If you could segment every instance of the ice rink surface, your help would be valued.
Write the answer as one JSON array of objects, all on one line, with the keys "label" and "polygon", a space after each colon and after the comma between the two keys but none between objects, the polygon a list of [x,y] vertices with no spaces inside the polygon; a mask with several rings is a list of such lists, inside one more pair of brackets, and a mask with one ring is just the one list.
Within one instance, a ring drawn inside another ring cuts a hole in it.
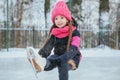
[{"label": "ice rink surface", "polygon": [[[78,69],[74,71],[69,71],[69,80],[120,80],[120,53],[119,53],[120,51],[112,50],[104,49],[106,50],[101,50],[97,49],[98,54],[94,53],[95,51],[96,50],[90,49],[88,50],[82,50],[83,56],[83,58],[80,64]],[[23,50],[24,51],[19,51],[19,53],[11,52],[7,52],[1,51],[0,54],[0,80],[37,80],[34,75],[32,68],[28,62],[25,51]],[[38,74],[39,80],[59,80],[58,77],[57,67],[53,70],[48,72],[44,72],[44,71]],[[104,54],[102,53],[100,52],[104,52]],[[94,52],[92,52],[93,50]],[[91,56],[90,54],[91,52]],[[117,56],[116,54],[117,52]]]}]

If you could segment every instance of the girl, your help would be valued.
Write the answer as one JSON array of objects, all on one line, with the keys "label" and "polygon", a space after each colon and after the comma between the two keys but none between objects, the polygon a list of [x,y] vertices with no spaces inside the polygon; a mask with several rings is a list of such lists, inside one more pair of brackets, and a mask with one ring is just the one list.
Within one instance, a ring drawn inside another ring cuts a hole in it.
[{"label": "girl", "polygon": [[[52,68],[58,67],[59,79],[60,80],[68,80],[68,70],[73,70],[77,69],[81,58],[81,54],[79,50],[80,44],[80,34],[78,30],[77,29],[77,25],[76,21],[72,18],[69,10],[66,4],[63,0],[59,0],[56,4],[52,11],[52,16],[51,14],[53,24],[48,35],[48,37],[44,46],[39,50],[38,54],[43,57],[46,58],[46,62],[47,60],[45,67],[44,66],[44,71],[48,71],[54,69]],[[54,47],[54,54],[52,55],[50,55],[51,52]],[[37,70],[37,67],[36,68]],[[39,68],[38,69],[39,71]]]}]

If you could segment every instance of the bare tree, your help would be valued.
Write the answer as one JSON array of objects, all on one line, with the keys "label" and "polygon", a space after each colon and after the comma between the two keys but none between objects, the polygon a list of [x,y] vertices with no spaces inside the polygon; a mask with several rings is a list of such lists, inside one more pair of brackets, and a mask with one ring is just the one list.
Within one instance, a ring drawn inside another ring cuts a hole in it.
[{"label": "bare tree", "polygon": [[[108,14],[109,12],[109,0],[100,0],[99,13],[99,17],[100,15],[99,20],[99,36],[98,45],[102,44],[106,44],[107,45],[108,40],[107,36],[108,38],[108,33],[103,32],[102,30],[104,29],[108,29],[109,26],[108,25],[104,25],[105,21],[104,22],[104,18],[102,18],[105,13]],[[108,16],[107,14],[106,16]]]},{"label": "bare tree", "polygon": [[[18,20],[17,27],[18,28],[22,27],[21,26],[22,17],[23,13],[23,0],[17,0],[17,4],[18,6],[17,7],[18,9],[17,13],[18,11],[17,16]],[[17,38],[18,36],[17,41],[17,47],[19,48],[20,47],[21,37],[21,31],[19,29],[18,31]]]},{"label": "bare tree", "polygon": [[117,13],[117,22],[116,23],[118,32],[117,30],[117,41],[116,46],[119,50],[120,48],[120,3],[118,4]]},{"label": "bare tree", "polygon": [[[6,44],[6,31],[4,30],[0,30],[0,49],[7,47],[5,46]],[[1,22],[0,20],[0,27],[5,28],[3,27],[7,27],[6,26],[7,21],[6,22],[5,20]],[[0,6],[4,9],[2,9],[4,17],[6,14],[6,5],[2,5]],[[6,1],[2,2],[5,4],[6,4]]]}]

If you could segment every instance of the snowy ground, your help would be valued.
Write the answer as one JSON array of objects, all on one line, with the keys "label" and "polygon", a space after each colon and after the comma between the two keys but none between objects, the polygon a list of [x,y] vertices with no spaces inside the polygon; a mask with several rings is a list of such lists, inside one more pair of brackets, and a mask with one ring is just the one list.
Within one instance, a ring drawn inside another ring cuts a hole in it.
[{"label": "snowy ground", "polygon": [[[120,71],[120,50],[115,50],[105,46],[89,49],[82,49],[81,52],[83,56],[83,58],[80,64],[78,69],[75,71],[70,71],[70,79],[68,80],[120,80],[120,75],[119,77]],[[26,58],[26,53],[25,49],[11,48],[10,47],[9,52],[4,51],[6,50],[1,50],[0,53],[0,80],[36,80],[32,69]],[[54,69],[54,70],[47,72],[42,72],[38,74],[39,78],[39,80],[58,80],[58,76],[57,69]]]}]

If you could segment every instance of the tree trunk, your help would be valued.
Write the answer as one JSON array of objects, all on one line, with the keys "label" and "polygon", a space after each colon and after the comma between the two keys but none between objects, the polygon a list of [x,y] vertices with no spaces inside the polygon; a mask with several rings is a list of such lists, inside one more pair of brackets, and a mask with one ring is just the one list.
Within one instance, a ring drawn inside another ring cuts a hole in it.
[{"label": "tree trunk", "polygon": [[120,3],[118,4],[117,13],[117,23],[116,21],[117,28],[118,32],[117,30],[117,36],[116,34],[117,37],[117,41],[116,39],[117,44],[116,42],[116,48],[119,49],[120,49]]},{"label": "tree trunk", "polygon": [[[18,4],[18,21],[17,28],[20,28],[21,26],[22,17],[23,13],[23,5],[21,0],[17,0]],[[17,41],[17,47],[20,48],[21,36],[21,30],[18,30],[17,38],[18,36]]]},{"label": "tree trunk", "polygon": [[[103,44],[107,45],[105,44],[108,43],[109,40],[107,38],[108,36],[106,38],[105,33],[105,32],[104,32],[100,30],[107,29],[108,29],[108,25],[104,25],[104,22],[105,24],[103,17],[102,19],[103,15],[101,14],[108,13],[109,13],[109,0],[100,0],[99,13],[99,17],[100,15],[99,20],[99,38],[98,45]],[[108,14],[107,16],[109,16]],[[106,33],[108,35],[107,32]]]}]

